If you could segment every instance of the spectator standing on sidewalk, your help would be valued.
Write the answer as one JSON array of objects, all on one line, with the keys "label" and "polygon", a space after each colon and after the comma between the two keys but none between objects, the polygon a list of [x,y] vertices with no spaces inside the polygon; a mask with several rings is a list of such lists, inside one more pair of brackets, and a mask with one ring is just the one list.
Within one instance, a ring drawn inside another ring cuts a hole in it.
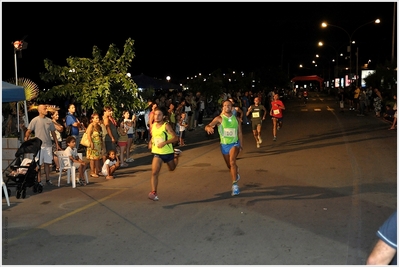
[{"label": "spectator standing on sidewalk", "polygon": [[359,116],[365,116],[365,112],[367,108],[367,98],[366,91],[362,90],[359,95],[359,114],[356,115]]},{"label": "spectator standing on sidewalk", "polygon": [[51,133],[50,134],[53,144],[53,160],[56,167],[56,172],[59,172],[59,161],[57,156],[55,152],[57,151],[57,147],[55,143],[57,142],[59,146],[60,147],[61,147],[62,139],[61,133],[65,130],[64,129],[63,125],[58,122],[59,117],[59,113],[58,110],[52,110],[51,112],[50,110],[51,119],[54,124],[55,128],[56,128],[55,132],[57,137],[57,140],[53,140]]},{"label": "spectator standing on sidewalk", "polygon": [[260,104],[260,100],[257,96],[255,99],[254,97],[254,104],[250,106],[248,110],[246,115],[249,116],[250,113],[251,115],[252,130],[257,146],[257,148],[260,148],[260,144],[262,143],[261,133],[262,127],[262,123],[265,119],[267,114],[267,110],[264,106]]},{"label": "spectator standing on sidewalk", "polygon": [[213,119],[209,124],[205,126],[205,131],[209,134],[214,134],[214,127],[217,126],[220,137],[221,151],[224,160],[229,170],[231,175],[232,185],[232,191],[231,195],[234,196],[240,193],[239,187],[237,183],[239,181],[240,177],[236,161],[239,153],[243,148],[243,143],[242,128],[241,124],[237,118],[233,115],[232,111],[233,107],[232,103],[228,99],[222,103],[222,113],[218,116]]},{"label": "spectator standing on sidewalk", "polygon": [[381,94],[378,88],[374,88],[373,104],[374,108],[375,114],[376,117],[380,117],[381,115],[382,101],[383,99]]},{"label": "spectator standing on sidewalk", "polygon": [[106,149],[107,155],[110,150],[116,151],[116,148],[119,136],[118,137],[117,127],[118,127],[117,123],[113,117],[113,115],[112,117],[113,109],[109,106],[105,106],[103,110],[104,110],[104,112],[103,121],[107,131],[106,133],[105,140]]},{"label": "spectator standing on sidewalk", "polygon": [[203,120],[205,108],[205,99],[201,94],[200,98],[198,106],[199,105],[198,123],[198,126],[203,126]]},{"label": "spectator standing on sidewalk", "polygon": [[130,112],[127,110],[126,109],[123,113],[124,120],[123,118],[124,127],[128,130],[127,131],[128,140],[126,150],[125,162],[132,162],[135,160],[134,159],[130,157],[130,152],[133,142],[135,133],[136,123],[136,116],[133,112],[132,119],[130,119]]},{"label": "spectator standing on sidewalk", "polygon": [[167,110],[163,108],[157,108],[154,112],[154,122],[152,126],[151,140],[149,140],[148,147],[151,151],[154,156],[152,162],[151,185],[151,191],[148,196],[149,199],[155,201],[159,200],[157,192],[159,175],[163,163],[166,163],[168,165],[169,171],[174,171],[178,165],[178,161],[179,155],[181,151],[173,148],[173,143],[177,142],[178,140],[174,130],[169,123],[165,122],[165,117],[167,114]]},{"label": "spectator standing on sidewalk", "polygon": [[106,132],[102,130],[102,126],[100,124],[100,118],[98,113],[94,112],[91,116],[91,122],[88,126],[86,132],[87,130],[88,139],[90,143],[90,147],[87,147],[86,157],[90,162],[91,177],[99,178],[98,174],[101,170],[101,166],[100,161],[103,155],[103,136]]},{"label": "spectator standing on sidewalk", "polygon": [[75,115],[75,109],[76,109],[74,104],[69,104],[68,106],[68,110],[66,118],[66,127],[71,126],[72,126],[71,131],[71,136],[75,137],[76,141],[76,148],[79,149],[80,143],[80,137],[79,132],[82,126],[80,122]]},{"label": "spectator standing on sidewalk", "polygon": [[[53,140],[57,140],[57,136],[55,132],[56,129],[54,124],[51,119],[47,117],[47,105],[43,104],[39,104],[37,108],[39,115],[32,119],[27,128],[25,135],[24,141],[29,140],[31,134],[34,130],[35,137],[39,138],[42,142],[40,153],[38,177],[37,180],[42,186],[41,180],[41,167],[44,163],[44,168],[46,179],[47,185],[52,185],[52,181],[50,179],[50,166],[53,160],[53,152],[52,141],[50,135],[53,137]],[[62,150],[58,142],[55,142],[56,150]]]},{"label": "spectator standing on sidewalk", "polygon": [[248,94],[248,93],[247,90],[241,98],[242,103],[243,119],[243,123],[245,124],[249,124],[249,121],[247,116],[247,112],[250,105],[249,103]]}]

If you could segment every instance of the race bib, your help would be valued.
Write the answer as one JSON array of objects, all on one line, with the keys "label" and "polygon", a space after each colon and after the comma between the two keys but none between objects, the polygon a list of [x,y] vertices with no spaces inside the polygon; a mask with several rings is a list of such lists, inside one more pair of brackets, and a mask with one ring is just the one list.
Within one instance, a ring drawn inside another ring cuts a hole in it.
[{"label": "race bib", "polygon": [[157,145],[165,140],[161,137],[156,137],[155,139],[154,137],[154,142],[155,146],[159,146]]},{"label": "race bib", "polygon": [[273,114],[276,115],[280,114],[280,110],[278,109],[274,110],[273,109]]},{"label": "race bib", "polygon": [[259,112],[253,112],[252,115],[253,118],[259,118],[260,116]]},{"label": "race bib", "polygon": [[226,137],[235,137],[236,135],[235,129],[233,128],[224,128],[223,136]]}]

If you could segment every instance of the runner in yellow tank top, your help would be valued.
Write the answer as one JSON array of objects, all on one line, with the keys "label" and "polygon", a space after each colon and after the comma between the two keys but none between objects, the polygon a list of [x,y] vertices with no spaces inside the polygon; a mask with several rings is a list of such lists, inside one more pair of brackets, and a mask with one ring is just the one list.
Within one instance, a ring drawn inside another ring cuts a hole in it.
[{"label": "runner in yellow tank top", "polygon": [[154,111],[154,122],[151,128],[151,139],[149,140],[148,147],[152,152],[154,156],[152,162],[152,166],[151,183],[152,191],[149,193],[148,198],[155,201],[159,200],[157,193],[158,179],[159,175],[162,165],[162,163],[166,163],[169,167],[169,171],[174,171],[178,164],[178,158],[181,151],[177,149],[174,149],[172,144],[178,141],[178,138],[175,133],[170,124],[164,121],[165,117],[167,113],[166,109],[162,108],[156,108]]}]

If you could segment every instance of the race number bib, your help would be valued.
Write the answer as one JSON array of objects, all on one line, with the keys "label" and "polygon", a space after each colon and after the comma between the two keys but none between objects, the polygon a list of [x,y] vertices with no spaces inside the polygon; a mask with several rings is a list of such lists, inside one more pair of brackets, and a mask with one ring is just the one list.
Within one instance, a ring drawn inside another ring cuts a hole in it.
[{"label": "race number bib", "polygon": [[253,112],[252,115],[253,118],[259,118],[260,116],[259,112]]},{"label": "race number bib", "polygon": [[236,135],[235,129],[233,128],[224,128],[223,136],[226,137],[235,137]]},{"label": "race number bib", "polygon": [[273,110],[273,114],[276,115],[280,114],[280,113],[279,109],[275,109],[277,110]]},{"label": "race number bib", "polygon": [[156,137],[155,139],[154,137],[154,142],[155,146],[159,146],[157,145],[165,140],[161,137]]}]

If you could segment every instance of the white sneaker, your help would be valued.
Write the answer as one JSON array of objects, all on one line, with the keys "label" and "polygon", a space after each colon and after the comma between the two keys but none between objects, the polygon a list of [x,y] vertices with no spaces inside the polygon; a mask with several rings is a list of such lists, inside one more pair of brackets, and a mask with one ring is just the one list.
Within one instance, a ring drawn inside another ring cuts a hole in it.
[{"label": "white sneaker", "polygon": [[260,144],[261,143],[257,142],[257,148],[260,148]]},{"label": "white sneaker", "polygon": [[179,149],[175,148],[174,151],[175,154],[178,155],[183,152]]},{"label": "white sneaker", "polygon": [[263,143],[262,142],[262,140],[260,136],[258,136],[259,144]]}]

